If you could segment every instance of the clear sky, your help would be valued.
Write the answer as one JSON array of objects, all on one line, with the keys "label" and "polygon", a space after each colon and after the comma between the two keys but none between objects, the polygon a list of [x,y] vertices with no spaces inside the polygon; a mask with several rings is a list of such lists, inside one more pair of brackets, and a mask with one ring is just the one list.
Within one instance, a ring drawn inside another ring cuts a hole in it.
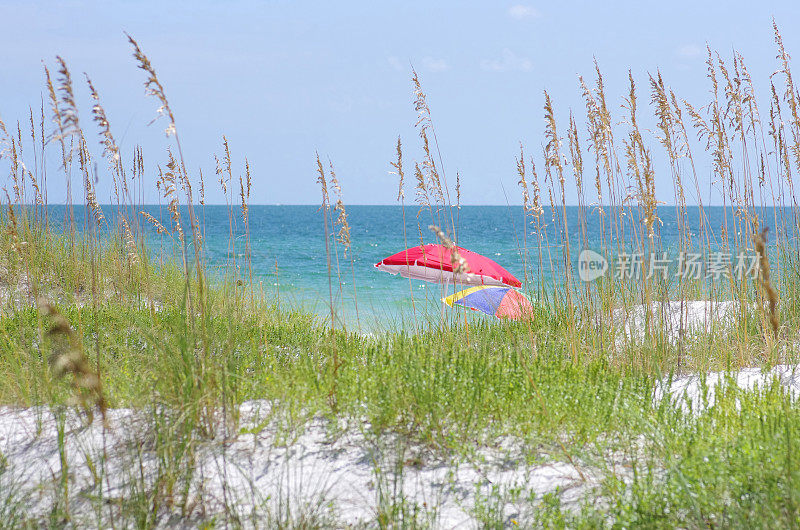
[{"label": "clear sky", "polygon": [[[144,74],[136,68],[123,32],[133,34],[156,67],[172,105],[190,169],[214,175],[213,153],[221,153],[221,135],[227,135],[238,166],[247,155],[254,174],[252,204],[294,204],[319,202],[319,191],[315,183],[315,151],[334,162],[348,204],[391,204],[396,194],[396,179],[388,174],[398,134],[407,146],[407,161],[420,157],[410,76],[413,63],[428,95],[448,177],[461,172],[464,204],[502,204],[519,202],[514,162],[521,141],[540,156],[543,125],[543,89],[550,91],[563,130],[570,107],[581,117],[583,110],[577,76],[593,77],[592,57],[596,57],[606,77],[609,98],[619,115],[629,67],[642,90],[640,100],[643,111],[648,101],[647,74],[660,68],[665,79],[681,97],[702,105],[709,89],[704,64],[706,42],[727,57],[734,48],[743,54],[763,97],[776,64],[771,22],[773,15],[781,28],[787,49],[800,54],[800,3],[793,1],[755,3],[751,1],[594,2],[486,1],[315,2],[293,1],[69,1],[1,0],[0,5],[0,115],[11,128],[28,121],[28,105],[38,109],[43,91],[42,60],[54,70],[57,53],[67,61],[77,81],[87,71],[98,90],[125,157],[137,142],[143,145],[149,175],[167,159],[163,125],[146,126],[155,114],[156,102],[143,94]],[[668,171],[657,165],[658,192],[667,202],[672,195]],[[90,110],[88,92],[82,83],[77,91],[79,107]],[[63,183],[51,177],[50,198],[63,197]],[[223,202],[221,192],[209,185],[208,201]],[[110,194],[101,176],[99,199],[106,203]],[[81,116],[85,130],[95,134],[88,112]],[[53,152],[51,175],[58,165]],[[148,200],[155,201],[155,185]]]}]

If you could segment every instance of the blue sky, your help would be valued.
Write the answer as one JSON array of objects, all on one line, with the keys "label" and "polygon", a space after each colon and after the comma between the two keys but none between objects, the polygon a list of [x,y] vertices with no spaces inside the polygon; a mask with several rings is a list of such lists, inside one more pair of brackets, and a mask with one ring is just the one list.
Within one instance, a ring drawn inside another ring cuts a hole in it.
[{"label": "blue sky", "polygon": [[[176,115],[190,171],[214,175],[213,153],[221,153],[221,135],[226,134],[239,167],[247,155],[254,173],[252,202],[262,204],[318,203],[320,193],[315,183],[315,150],[333,161],[349,204],[393,203],[397,184],[389,172],[398,134],[404,139],[407,161],[420,157],[409,65],[417,68],[430,103],[447,174],[452,181],[457,170],[461,173],[464,204],[519,203],[514,161],[521,141],[540,156],[543,126],[543,89],[550,91],[563,130],[570,107],[581,117],[583,112],[577,75],[592,77],[595,56],[606,77],[608,95],[619,116],[629,67],[642,91],[639,104],[647,111],[647,73],[660,69],[667,83],[683,98],[702,105],[708,93],[704,62],[706,42],[727,57],[734,48],[744,55],[762,97],[767,95],[769,76],[776,68],[771,22],[773,15],[781,28],[788,51],[800,53],[799,8],[795,1],[755,4],[751,2],[526,2],[292,2],[284,1],[182,2],[82,1],[47,2],[4,0],[0,5],[0,49],[4,50],[0,81],[0,116],[9,126],[28,121],[28,105],[38,109],[43,91],[42,60],[55,70],[55,54],[64,57],[77,81],[87,71],[100,93],[124,155],[129,155],[137,142],[143,146],[149,176],[167,159],[162,125],[146,126],[155,114],[156,102],[144,96],[143,73],[136,68],[123,32],[133,34],[155,65]],[[667,203],[673,195],[667,167],[657,165],[657,192]],[[50,161],[49,194],[55,203],[63,196],[64,186],[54,174],[57,164],[54,149]],[[89,111],[88,92],[82,83],[77,90],[79,105]],[[221,192],[209,184],[208,201],[223,202]],[[101,174],[99,198],[108,200],[109,190]],[[88,113],[81,117],[84,127],[94,135]],[[155,185],[145,199],[156,201]],[[708,165],[700,169],[708,184]]]}]

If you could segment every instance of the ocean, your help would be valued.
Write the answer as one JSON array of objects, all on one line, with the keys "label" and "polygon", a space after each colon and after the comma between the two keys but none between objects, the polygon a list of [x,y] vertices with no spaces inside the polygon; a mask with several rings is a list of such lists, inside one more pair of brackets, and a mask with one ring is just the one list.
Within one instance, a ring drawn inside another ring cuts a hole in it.
[{"label": "ocean", "polygon": [[[341,245],[332,248],[332,289],[338,324],[363,330],[397,329],[414,320],[437,318],[442,312],[441,296],[453,292],[434,284],[415,282],[377,270],[373,265],[383,258],[423,241],[427,244],[439,242],[428,226],[435,223],[450,226],[450,211],[434,212],[414,206],[405,207],[405,232],[403,228],[403,209],[399,206],[354,206],[347,206],[351,246],[346,256]],[[253,206],[249,207],[249,227],[254,287],[279,302],[283,308],[295,307],[329,318],[329,281],[322,214],[318,206]],[[543,243],[544,267],[539,277],[536,226],[528,223],[526,239],[522,206],[464,206],[451,212],[457,228],[458,245],[491,258],[525,283],[522,289],[530,291],[536,283],[557,284],[563,281],[562,247],[558,242],[563,223],[560,211],[546,207],[541,219],[548,240]],[[215,206],[196,206],[195,211],[203,228],[206,259],[214,274],[244,265],[246,237],[240,207]],[[660,206],[657,242],[664,251],[677,253],[678,225],[675,207]],[[578,207],[568,205],[566,212],[573,267],[577,265],[584,238]],[[146,230],[148,246],[154,255],[169,256],[177,252],[173,237],[160,235],[140,214],[139,221]],[[603,227],[597,209],[591,206],[586,213],[585,239],[587,248],[599,249]],[[706,223],[718,239],[727,221],[729,234],[733,228],[733,216],[721,207],[708,207],[704,209]],[[790,212],[767,208],[759,214],[763,225],[790,225],[779,220],[781,213],[790,217]],[[688,207],[687,222],[696,237],[700,232],[700,208]],[[145,206],[136,209],[146,211],[169,227],[167,207]],[[64,206],[49,206],[51,223],[62,224],[67,212]],[[77,229],[86,230],[86,209],[80,205],[74,209]],[[106,219],[114,220],[113,207],[103,206]],[[526,276],[524,253],[527,238],[529,268]],[[184,207],[182,213],[185,230],[188,216]],[[111,226],[102,226],[102,231],[107,234]],[[246,266],[239,274],[247,278]]]}]

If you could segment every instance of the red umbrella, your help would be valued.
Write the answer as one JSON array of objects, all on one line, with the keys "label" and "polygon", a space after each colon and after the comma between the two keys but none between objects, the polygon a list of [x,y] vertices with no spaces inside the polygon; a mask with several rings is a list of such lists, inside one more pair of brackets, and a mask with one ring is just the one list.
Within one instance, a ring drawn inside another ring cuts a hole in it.
[{"label": "red umbrella", "polygon": [[521,287],[521,282],[510,273],[491,259],[460,247],[455,249],[467,264],[468,268],[467,272],[453,273],[454,265],[452,257],[452,250],[440,244],[430,244],[405,250],[384,259],[375,265],[380,270],[408,278],[446,284],[485,285]]}]

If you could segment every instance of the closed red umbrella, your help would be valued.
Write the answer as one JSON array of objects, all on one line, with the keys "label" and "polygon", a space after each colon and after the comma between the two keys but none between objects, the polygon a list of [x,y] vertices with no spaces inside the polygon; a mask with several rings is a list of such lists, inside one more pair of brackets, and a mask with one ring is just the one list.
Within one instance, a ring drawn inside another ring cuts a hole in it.
[{"label": "closed red umbrella", "polygon": [[466,263],[468,268],[467,272],[454,273],[454,265],[452,257],[452,250],[440,244],[432,244],[408,249],[388,257],[374,265],[380,270],[408,278],[445,284],[482,285],[506,286],[521,287],[521,282],[505,269],[491,259],[460,247],[456,247],[457,252]]}]

